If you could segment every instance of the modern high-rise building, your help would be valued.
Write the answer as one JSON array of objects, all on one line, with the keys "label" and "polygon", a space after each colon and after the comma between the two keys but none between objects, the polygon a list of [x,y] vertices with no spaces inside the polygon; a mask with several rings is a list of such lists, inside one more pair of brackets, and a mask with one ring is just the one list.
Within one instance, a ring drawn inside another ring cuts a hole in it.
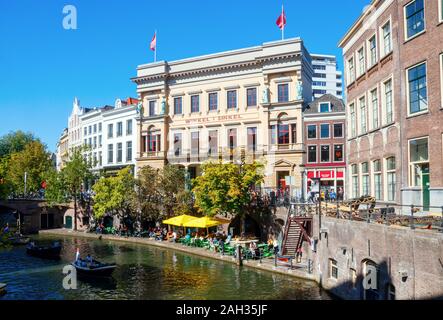
[{"label": "modern high-rise building", "polygon": [[343,95],[343,89],[342,72],[338,68],[336,56],[330,55],[311,54],[312,64],[314,71],[312,82],[313,95],[313,99],[319,98],[325,94],[329,94],[341,99]]}]

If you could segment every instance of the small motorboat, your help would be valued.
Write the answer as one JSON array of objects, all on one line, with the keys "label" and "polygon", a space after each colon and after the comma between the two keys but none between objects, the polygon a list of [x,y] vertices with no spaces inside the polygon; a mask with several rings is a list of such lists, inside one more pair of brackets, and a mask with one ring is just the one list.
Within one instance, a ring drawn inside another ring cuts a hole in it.
[{"label": "small motorboat", "polygon": [[79,259],[72,263],[72,264],[76,269],[79,275],[95,276],[100,277],[106,277],[110,276],[116,267],[115,263],[110,264],[106,263],[102,263],[92,259],[92,263],[82,259]]},{"label": "small motorboat", "polygon": [[0,295],[2,295],[6,293],[6,290],[7,284],[3,283],[0,283]]},{"label": "small motorboat", "polygon": [[55,241],[50,245],[37,245],[33,242],[31,242],[27,245],[26,249],[28,254],[37,257],[47,259],[59,259],[62,247],[61,243],[59,241]]}]

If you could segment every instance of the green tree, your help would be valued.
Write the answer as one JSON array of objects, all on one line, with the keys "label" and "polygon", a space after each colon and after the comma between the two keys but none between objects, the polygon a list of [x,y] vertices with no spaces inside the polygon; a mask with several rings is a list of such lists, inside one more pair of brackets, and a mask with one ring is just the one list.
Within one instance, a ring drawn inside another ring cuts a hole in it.
[{"label": "green tree", "polygon": [[186,189],[185,186],[185,172],[184,168],[176,165],[171,165],[169,164],[164,166],[162,170],[159,173],[159,189],[161,203],[161,207],[163,208],[166,217],[170,217],[174,215],[177,208],[182,207],[183,203],[182,201],[185,199],[184,194]]},{"label": "green tree", "polygon": [[149,220],[157,220],[159,217],[161,212],[160,205],[160,173],[158,169],[155,169],[149,166],[145,166],[138,171],[136,182],[136,191],[132,206],[134,211],[138,212],[140,220],[144,219]]},{"label": "green tree", "polygon": [[61,171],[63,184],[65,190],[67,194],[68,199],[72,199],[74,202],[74,230],[77,230],[77,215],[78,199],[83,185],[86,181],[90,180],[94,177],[91,172],[91,164],[83,157],[83,153],[85,149],[81,148],[77,148],[72,150],[69,160]]},{"label": "green tree", "polygon": [[69,202],[69,198],[68,194],[66,190],[66,184],[64,178],[63,172],[58,172],[53,168],[49,169],[45,174],[46,189],[45,187],[45,199],[50,207],[59,204],[63,204]]},{"label": "green tree", "polygon": [[219,214],[224,215],[231,214],[235,216],[239,215],[242,221],[241,225],[242,233],[244,232],[244,219],[246,215],[251,213],[251,206],[252,198],[251,187],[262,183],[264,178],[264,165],[258,162],[254,162],[250,164],[242,163],[239,165],[231,163],[209,162],[202,165],[203,174],[195,179],[193,183],[193,191],[195,198],[195,207],[203,214],[211,217]]},{"label": "green tree", "polygon": [[16,153],[23,151],[28,144],[32,142],[40,142],[40,140],[35,137],[32,133],[26,133],[20,130],[16,131],[8,134],[1,137],[0,140],[0,158],[11,155],[11,154]]},{"label": "green tree", "polygon": [[10,184],[7,179],[7,173],[9,165],[9,157],[2,157],[4,158],[0,158],[0,199],[6,199],[7,197],[10,193],[12,188]]},{"label": "green tree", "polygon": [[41,185],[44,179],[44,175],[52,165],[49,152],[47,152],[46,147],[41,143],[37,141],[29,142],[22,151],[11,154],[6,174],[6,179],[12,188],[13,192],[18,193],[23,192],[25,188],[25,171],[27,176],[26,182],[26,192],[36,192],[41,189]]},{"label": "green tree", "polygon": [[93,185],[94,197],[94,202],[93,206],[94,216],[97,219],[101,218],[107,213],[115,214],[121,217],[131,216],[132,210],[133,200],[135,197],[135,180],[129,167],[119,171],[115,177],[102,177]]}]

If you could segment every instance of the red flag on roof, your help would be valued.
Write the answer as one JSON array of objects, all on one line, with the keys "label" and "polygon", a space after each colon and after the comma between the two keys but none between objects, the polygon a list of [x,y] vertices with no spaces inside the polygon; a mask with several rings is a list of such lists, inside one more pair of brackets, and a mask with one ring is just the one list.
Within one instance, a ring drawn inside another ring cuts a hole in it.
[{"label": "red flag on roof", "polygon": [[276,22],[277,26],[281,29],[285,29],[284,28],[286,24],[286,17],[283,6],[282,7],[282,12],[280,16],[278,18]]},{"label": "red flag on roof", "polygon": [[156,33],[155,31],[152,41],[151,39],[150,48],[153,51],[157,50],[156,49]]}]

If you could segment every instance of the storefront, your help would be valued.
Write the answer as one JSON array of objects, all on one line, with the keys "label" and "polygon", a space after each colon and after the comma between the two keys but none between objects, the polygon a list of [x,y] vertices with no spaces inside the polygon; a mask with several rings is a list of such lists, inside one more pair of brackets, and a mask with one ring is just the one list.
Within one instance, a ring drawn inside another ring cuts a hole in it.
[{"label": "storefront", "polygon": [[335,168],[331,169],[309,169],[307,172],[307,190],[310,190],[313,178],[320,178],[320,189],[323,190],[335,191],[336,193],[341,187],[344,193],[345,191],[344,186],[345,172],[345,168]]}]

